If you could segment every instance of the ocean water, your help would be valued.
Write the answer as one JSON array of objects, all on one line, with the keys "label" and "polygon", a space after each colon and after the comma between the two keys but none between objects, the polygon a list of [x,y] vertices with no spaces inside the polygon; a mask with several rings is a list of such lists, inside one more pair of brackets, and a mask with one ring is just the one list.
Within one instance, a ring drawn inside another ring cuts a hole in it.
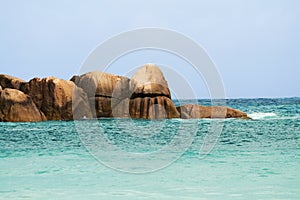
[{"label": "ocean water", "polygon": [[[102,119],[95,122],[103,131],[103,135],[114,149],[108,149],[94,134],[99,134],[88,120],[79,122],[82,128],[78,127],[78,122],[68,121],[56,121],[33,123],[0,123],[0,199],[136,199],[300,199],[300,98],[289,98],[285,99],[235,99],[227,100],[227,105],[247,112],[254,120],[227,119],[223,121],[207,119],[187,120],[174,119],[153,121],[143,120],[128,121],[124,120]],[[213,123],[222,123],[222,131],[206,143],[206,138]],[[205,144],[211,144],[212,149],[209,153],[201,157],[201,150]],[[209,100],[198,100],[203,104],[210,104]],[[177,137],[179,130],[186,134]],[[176,139],[175,143],[171,142]]]}]

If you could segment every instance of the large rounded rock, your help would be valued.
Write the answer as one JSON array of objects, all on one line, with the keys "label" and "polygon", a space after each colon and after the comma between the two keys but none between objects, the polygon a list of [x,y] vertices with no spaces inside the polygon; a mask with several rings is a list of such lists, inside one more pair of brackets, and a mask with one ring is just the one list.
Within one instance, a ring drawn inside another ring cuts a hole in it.
[{"label": "large rounded rock", "polygon": [[[92,117],[88,103],[86,95],[82,89],[77,87],[72,81],[68,81],[52,77],[46,78],[35,78],[31,80],[20,88],[25,93],[31,96],[33,100],[37,106],[46,116],[48,120],[67,120],[78,119],[84,117]],[[72,98],[74,94],[76,98]],[[74,111],[74,116],[72,115]]]},{"label": "large rounded rock", "polygon": [[161,71],[156,65],[152,64],[147,64],[139,69],[133,76],[131,79],[130,84],[130,90],[132,93],[132,97],[161,96],[165,96],[171,99],[171,95],[168,86],[167,82],[164,77],[163,73]]},{"label": "large rounded rock", "polygon": [[19,122],[30,122],[41,121],[46,120],[46,118],[42,112],[38,109],[32,100],[31,97],[18,90],[14,89],[7,88],[1,91],[0,100],[0,121]]},{"label": "large rounded rock", "polygon": [[129,83],[130,79],[126,77],[111,74],[103,72],[95,71],[94,72],[90,72],[82,75],[80,76],[73,76],[71,79],[76,85],[84,90],[89,98],[92,97],[112,97],[116,98],[123,99],[127,97],[129,93]]},{"label": "large rounded rock", "polygon": [[25,81],[19,78],[3,74],[0,74],[0,85],[3,89],[8,88],[14,89],[18,89],[22,86],[21,85],[25,83]]},{"label": "large rounded rock", "polygon": [[[131,80],[125,77],[106,73],[97,71],[84,74],[80,76],[73,76],[71,79],[76,85],[84,90],[87,94],[89,101],[91,109],[94,117],[129,117],[128,110],[128,106],[125,102],[129,103],[127,99],[130,94],[129,87],[129,81]],[[127,112],[125,111],[127,107]]]},{"label": "large rounded rock", "polygon": [[130,90],[132,94],[130,98],[129,111],[130,109],[130,116],[133,118],[157,119],[166,118],[177,118],[180,116],[179,113],[171,100],[171,97],[167,82],[164,77],[162,73],[158,67],[152,64],[147,64],[138,70],[133,76],[130,82]]},{"label": "large rounded rock", "polygon": [[240,111],[232,108],[221,106],[204,106],[192,104],[188,104],[186,105],[178,106],[177,109],[180,114],[181,118],[235,118],[250,119],[245,112]]}]

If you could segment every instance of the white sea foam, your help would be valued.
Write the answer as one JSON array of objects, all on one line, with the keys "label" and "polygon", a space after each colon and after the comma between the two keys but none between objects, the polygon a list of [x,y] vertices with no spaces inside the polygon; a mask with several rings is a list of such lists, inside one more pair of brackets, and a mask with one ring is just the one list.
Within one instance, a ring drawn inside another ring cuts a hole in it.
[{"label": "white sea foam", "polygon": [[253,119],[261,119],[268,118],[272,118],[277,116],[276,113],[271,113],[273,112],[269,113],[265,113],[260,112],[256,113],[252,113],[247,115]]}]

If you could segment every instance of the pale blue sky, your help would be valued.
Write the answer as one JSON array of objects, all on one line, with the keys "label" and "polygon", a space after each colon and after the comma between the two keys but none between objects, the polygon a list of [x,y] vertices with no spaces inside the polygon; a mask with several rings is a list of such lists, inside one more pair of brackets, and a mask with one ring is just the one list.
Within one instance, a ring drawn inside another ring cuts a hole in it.
[{"label": "pale blue sky", "polygon": [[[42,1],[0,0],[0,73],[10,74],[27,80],[33,77],[44,77],[52,75],[61,78],[69,79],[72,75],[77,73],[82,63],[91,51],[99,44],[114,35],[132,29],[144,27],[160,27],[174,30],[186,35],[204,47],[216,65],[222,77],[228,98],[247,97],[283,97],[300,96],[300,1],[275,0],[223,1],[210,0],[206,1],[170,1],[137,1],[123,0],[99,1],[71,1],[62,0]],[[208,95],[201,92],[203,86],[195,81],[190,82],[200,98]],[[123,63],[119,62],[120,65],[136,67],[136,62],[130,63],[130,59],[124,59]],[[165,64],[170,65],[175,64],[171,57],[164,60]],[[149,62],[155,62],[158,55],[154,55]],[[188,75],[189,71],[183,66],[182,70]],[[147,62],[147,55],[144,56]]]}]

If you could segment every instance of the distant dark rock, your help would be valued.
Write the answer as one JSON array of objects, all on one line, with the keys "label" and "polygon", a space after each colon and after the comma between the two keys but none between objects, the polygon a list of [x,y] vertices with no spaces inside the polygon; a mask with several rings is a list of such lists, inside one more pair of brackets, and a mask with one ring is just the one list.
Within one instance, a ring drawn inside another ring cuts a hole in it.
[{"label": "distant dark rock", "polygon": [[79,81],[77,80],[81,77],[77,75],[75,75],[69,80],[75,83],[77,81]]},{"label": "distant dark rock", "polygon": [[42,121],[46,120],[46,118],[44,114],[38,109],[32,100],[31,97],[18,90],[14,89],[7,88],[3,90],[2,89],[0,96],[0,121],[11,122],[31,122]]}]

